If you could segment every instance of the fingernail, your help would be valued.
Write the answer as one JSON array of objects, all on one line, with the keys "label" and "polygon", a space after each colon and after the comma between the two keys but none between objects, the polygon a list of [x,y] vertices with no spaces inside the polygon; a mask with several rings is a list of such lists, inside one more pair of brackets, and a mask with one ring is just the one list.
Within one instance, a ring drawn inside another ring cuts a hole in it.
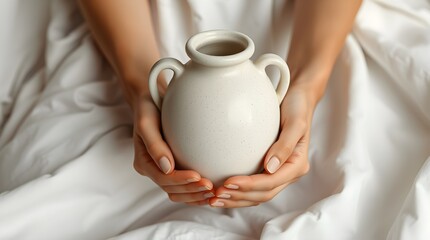
[{"label": "fingernail", "polygon": [[200,180],[197,178],[192,178],[185,180],[190,183],[197,182]]},{"label": "fingernail", "polygon": [[208,193],[207,193],[203,195],[205,199],[210,198],[215,196],[214,193],[210,192]]},{"label": "fingernail", "polygon": [[274,174],[273,173],[277,171],[280,165],[280,161],[276,156],[272,156],[267,165],[267,169],[270,173]]},{"label": "fingernail", "polygon": [[220,201],[217,201],[213,203],[210,205],[216,207],[220,207],[224,206],[224,203]]},{"label": "fingernail", "polygon": [[239,189],[239,186],[233,184],[229,184],[224,186],[226,187],[226,188],[235,190]]},{"label": "fingernail", "polygon": [[229,194],[224,193],[217,196],[219,198],[227,199],[231,198],[231,195]]},{"label": "fingernail", "polygon": [[159,166],[163,173],[164,172],[166,175],[170,170],[171,168],[170,161],[167,159],[168,158],[163,156],[159,161]]},{"label": "fingernail", "polygon": [[200,191],[205,191],[212,190],[207,186],[202,186],[197,189]]}]

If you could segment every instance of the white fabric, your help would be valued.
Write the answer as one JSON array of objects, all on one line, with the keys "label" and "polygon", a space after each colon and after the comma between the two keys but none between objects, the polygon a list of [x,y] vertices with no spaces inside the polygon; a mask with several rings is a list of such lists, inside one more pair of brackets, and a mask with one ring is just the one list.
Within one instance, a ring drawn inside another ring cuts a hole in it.
[{"label": "white fabric", "polygon": [[[122,97],[117,82],[96,48],[74,1],[58,0],[4,0],[0,4],[0,239],[285,239],[428,239],[430,235],[430,88],[430,4],[424,0],[378,0],[364,2],[353,30],[336,64],[326,93],[315,112],[310,149],[310,172],[271,201],[257,207],[223,210],[171,203],[163,192],[150,180],[135,173],[132,166],[131,114]],[[256,56],[269,51],[286,56],[290,22],[288,7],[283,1],[243,1],[160,0],[152,5],[163,54],[185,61],[184,42],[192,33],[213,28],[227,28],[239,30],[251,36],[256,42]]]}]

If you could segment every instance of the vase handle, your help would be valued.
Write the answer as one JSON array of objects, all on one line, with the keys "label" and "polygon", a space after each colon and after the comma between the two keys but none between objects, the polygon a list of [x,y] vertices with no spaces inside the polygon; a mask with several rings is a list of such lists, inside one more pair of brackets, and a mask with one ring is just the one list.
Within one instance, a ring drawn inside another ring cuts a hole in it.
[{"label": "vase handle", "polygon": [[184,66],[179,60],[172,58],[163,58],[156,62],[151,69],[149,76],[148,85],[149,83],[149,90],[152,98],[157,108],[161,110],[162,99],[159,94],[158,86],[157,81],[158,76],[162,70],[169,69],[173,71],[174,73],[173,78],[177,77],[182,74],[183,70],[184,70]]},{"label": "vase handle", "polygon": [[287,63],[280,57],[274,54],[263,54],[265,55],[261,55],[255,62],[255,65],[262,71],[266,74],[265,69],[267,66],[272,65],[276,66],[280,71],[280,79],[277,87],[276,88],[276,92],[278,99],[279,103],[281,103],[284,98],[289,87],[290,81],[290,72]]}]

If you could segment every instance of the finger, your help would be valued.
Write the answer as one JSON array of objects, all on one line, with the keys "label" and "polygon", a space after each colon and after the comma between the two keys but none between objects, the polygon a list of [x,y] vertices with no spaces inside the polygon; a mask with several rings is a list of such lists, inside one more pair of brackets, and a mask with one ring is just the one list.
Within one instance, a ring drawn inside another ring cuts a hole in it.
[{"label": "finger", "polygon": [[[135,124],[137,128],[137,132],[141,139],[147,151],[156,164],[163,173],[168,174],[172,172],[175,166],[173,156],[167,144],[163,139],[161,135],[160,121],[156,114],[150,114],[151,110],[147,110],[146,115],[136,120]],[[154,106],[145,106],[143,107],[150,108]]]},{"label": "finger", "polygon": [[168,195],[171,201],[176,202],[185,202],[183,203],[192,202],[199,202],[205,200],[206,200],[215,196],[213,192],[208,191],[208,192],[188,193],[169,193]]},{"label": "finger", "polygon": [[206,199],[204,200],[203,200],[195,202],[186,202],[186,204],[192,206],[197,206],[206,205],[210,202],[208,201],[210,200]]},{"label": "finger", "polygon": [[259,202],[248,201],[242,200],[237,201],[226,199],[222,199],[212,198],[214,199],[209,199],[209,205],[213,207],[222,208],[236,208],[245,207],[256,206],[260,204]]},{"label": "finger", "polygon": [[165,192],[170,193],[191,193],[200,192],[204,191],[205,192],[213,189],[213,186],[212,182],[207,179],[202,179],[198,182],[185,184],[186,185],[171,185],[162,187]]},{"label": "finger", "polygon": [[299,120],[288,123],[284,126],[278,139],[270,148],[267,153],[264,162],[264,166],[267,172],[271,174],[275,173],[282,165],[291,155],[300,139],[305,135],[306,131],[307,125],[306,121],[297,121]]},{"label": "finger", "polygon": [[277,194],[285,188],[291,183],[296,180],[293,180],[293,181],[283,184],[269,191],[252,191],[246,192],[234,190],[230,190],[225,188],[219,188],[216,192],[215,194],[218,199],[227,199],[237,201],[241,200],[255,202],[265,202],[269,201],[274,198]]},{"label": "finger", "polygon": [[152,179],[156,183],[160,186],[173,186],[182,185],[199,182],[201,180],[201,176],[197,172],[190,170],[175,170],[169,174],[165,174],[161,172],[147,152],[145,148],[141,145],[135,142],[135,152],[134,167],[137,172]]},{"label": "finger", "polygon": [[[301,168],[300,164],[296,163],[291,163],[287,162],[281,166],[278,171],[273,174],[264,173],[247,176],[238,176],[232,177],[226,180],[224,184],[223,188],[245,192],[256,191],[270,191],[296,178]],[[308,161],[303,161],[306,163]]]}]

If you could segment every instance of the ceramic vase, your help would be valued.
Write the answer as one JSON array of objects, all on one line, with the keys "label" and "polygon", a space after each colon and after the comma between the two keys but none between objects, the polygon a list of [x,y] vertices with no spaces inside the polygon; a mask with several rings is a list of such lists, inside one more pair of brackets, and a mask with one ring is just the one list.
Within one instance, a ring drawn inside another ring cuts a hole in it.
[{"label": "ceramic vase", "polygon": [[[153,67],[150,73],[149,82],[150,92],[154,102],[161,112],[161,121],[164,137],[174,155],[176,166],[180,169],[191,169],[196,171],[213,182],[215,186],[221,186],[228,177],[240,175],[248,175],[256,173],[262,170],[262,162],[267,151],[277,138],[280,126],[280,104],[286,94],[290,80],[289,70],[285,61],[277,55],[271,54],[265,54],[261,56],[254,62],[250,60],[254,52],[254,43],[249,37],[239,32],[224,30],[214,30],[196,34],[189,39],[186,44],[186,52],[190,59],[185,65],[173,58],[165,58],[158,61]],[[157,85],[157,77],[163,69],[173,70],[174,74],[168,86],[164,97],[160,97]],[[275,89],[265,70],[268,65],[273,65],[279,69],[280,73],[279,83]]]}]

